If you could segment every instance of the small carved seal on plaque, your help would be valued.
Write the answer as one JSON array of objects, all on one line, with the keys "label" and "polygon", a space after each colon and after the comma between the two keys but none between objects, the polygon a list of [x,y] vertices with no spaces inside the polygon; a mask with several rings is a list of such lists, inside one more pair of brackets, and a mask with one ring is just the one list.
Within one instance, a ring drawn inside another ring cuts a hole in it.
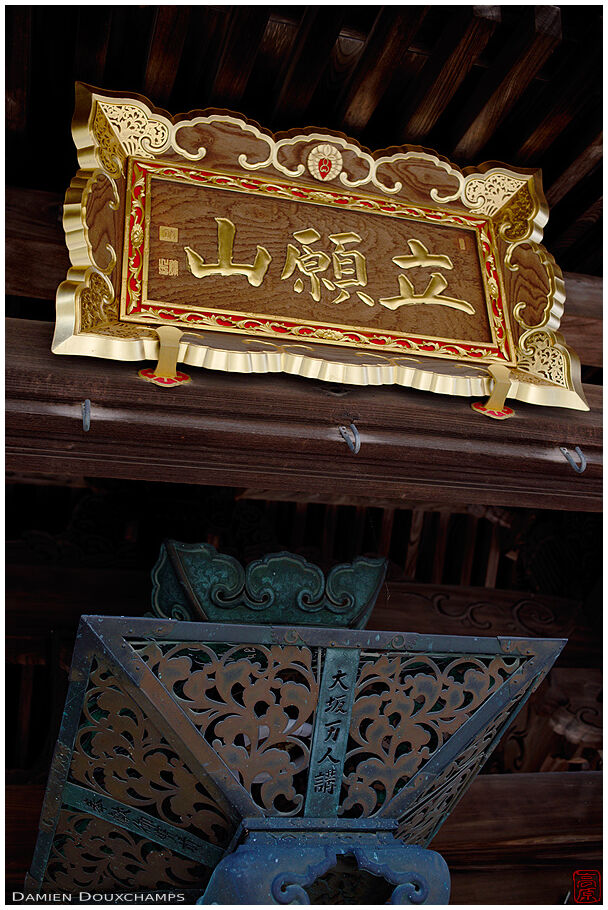
[{"label": "small carved seal on plaque", "polygon": [[342,156],[336,148],[329,144],[321,144],[312,149],[308,157],[307,163],[308,169],[312,176],[323,181],[329,180],[338,176],[342,169]]}]

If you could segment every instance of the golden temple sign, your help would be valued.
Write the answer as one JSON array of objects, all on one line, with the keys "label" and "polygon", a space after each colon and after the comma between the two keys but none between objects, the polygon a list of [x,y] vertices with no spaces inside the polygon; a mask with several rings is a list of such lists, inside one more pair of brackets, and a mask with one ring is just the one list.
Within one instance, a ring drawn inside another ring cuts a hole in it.
[{"label": "golden temple sign", "polygon": [[557,333],[565,296],[561,273],[539,241],[548,215],[539,173],[492,164],[462,171],[435,153],[412,146],[372,155],[342,135],[308,131],[275,136],[230,113],[202,113],[173,121],[141,97],[102,93],[78,83],[73,132],[81,166],[66,195],[64,223],[72,267],[57,293],[57,321],[53,352],[133,360],[159,360],[157,367],[139,371],[142,377],[169,387],[190,378],[176,369],[176,362],[240,372],[286,371],[310,377],[357,384],[393,383],[459,395],[493,395],[487,404],[473,407],[496,418],[512,415],[504,396],[533,403],[587,409],[580,384],[578,360]]}]

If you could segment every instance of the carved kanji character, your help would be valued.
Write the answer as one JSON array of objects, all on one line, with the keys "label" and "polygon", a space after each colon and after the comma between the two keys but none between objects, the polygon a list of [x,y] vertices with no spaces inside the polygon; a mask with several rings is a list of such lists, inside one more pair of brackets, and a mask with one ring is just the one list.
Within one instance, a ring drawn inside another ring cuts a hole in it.
[{"label": "carved kanji character", "polygon": [[325,709],[326,713],[346,714],[345,706],[346,700],[346,696],[330,696],[325,703]]},{"label": "carved kanji character", "polygon": [[[435,305],[453,308],[473,315],[476,309],[467,301],[441,295],[448,285],[447,279],[439,272],[433,272],[424,291],[420,294],[416,294],[412,282],[404,275],[398,276],[400,294],[395,297],[378,299],[380,304],[390,310],[395,310],[403,306],[424,305]],[[437,267],[448,269],[453,269],[453,264],[450,258],[442,254],[432,255],[421,241],[412,239],[407,241],[411,251],[411,255],[393,257],[392,261],[402,269]]]},{"label": "carved kanji character", "polygon": [[343,691],[348,691],[348,686],[344,684],[342,680],[346,677],[347,673],[342,670],[338,670],[332,677],[333,683],[328,687],[331,692],[338,684]]},{"label": "carved kanji character", "polygon": [[[321,291],[321,280],[318,273],[326,271],[331,263],[331,259],[325,252],[312,250],[312,244],[320,241],[321,235],[313,228],[294,232],[293,237],[303,246],[304,254],[293,244],[288,244],[286,260],[281,276],[282,280],[289,278],[297,268],[301,272],[309,277],[311,282],[310,294],[316,302],[320,301]],[[302,279],[298,277],[294,284],[294,290],[300,294],[305,288]],[[323,276],[323,283],[329,290],[335,290],[335,284]]]},{"label": "carved kanji character", "polygon": [[316,774],[314,780],[314,792],[328,793],[333,794],[336,783],[336,775],[335,768],[331,767]]},{"label": "carved kanji character", "polygon": [[258,245],[255,259],[252,265],[232,263],[233,250],[236,227],[230,220],[223,218],[214,218],[218,225],[218,261],[214,263],[206,263],[202,257],[189,247],[184,247],[188,260],[188,264],[193,275],[197,278],[202,278],[212,275],[230,276],[235,275],[241,275],[246,277],[251,286],[257,287],[261,285],[272,258],[270,254],[265,248]]}]

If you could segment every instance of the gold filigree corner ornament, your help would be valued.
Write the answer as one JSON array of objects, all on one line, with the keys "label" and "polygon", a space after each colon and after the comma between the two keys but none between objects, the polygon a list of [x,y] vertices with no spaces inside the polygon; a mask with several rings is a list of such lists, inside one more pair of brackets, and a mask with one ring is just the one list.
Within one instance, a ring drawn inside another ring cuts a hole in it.
[{"label": "gold filigree corner ornament", "polygon": [[[476,411],[499,420],[512,415],[504,400],[586,410],[577,358],[557,333],[565,297],[561,273],[540,242],[548,213],[538,172],[510,168],[495,162],[463,170],[431,150],[410,146],[371,153],[346,135],[312,130],[276,135],[229,111],[209,110],[174,118],[139,95],[108,92],[78,84],[72,129],[80,167],[66,194],[63,220],[71,266],[58,291],[54,352],[132,361],[157,360],[157,367],[140,369],[138,376],[167,389],[188,381],[177,363],[241,373],[280,372],[357,385],[393,384],[457,396],[491,396],[487,404],[474,403]],[[248,204],[256,213],[271,205],[274,236],[263,232],[264,217],[256,214],[245,232]],[[458,276],[481,273],[478,299]],[[153,192],[165,192],[162,224],[156,220]],[[520,288],[527,279],[531,261],[535,281],[521,299]],[[231,212],[235,201],[244,213],[239,221]],[[289,211],[289,219],[280,230],[276,218]],[[476,320],[465,325],[459,313]]]}]

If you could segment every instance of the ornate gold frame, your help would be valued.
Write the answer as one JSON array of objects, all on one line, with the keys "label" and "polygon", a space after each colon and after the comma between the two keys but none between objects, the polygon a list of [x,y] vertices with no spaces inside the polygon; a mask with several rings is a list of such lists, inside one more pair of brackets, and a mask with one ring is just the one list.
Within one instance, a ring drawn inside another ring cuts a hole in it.
[{"label": "ornate gold frame", "polygon": [[[71,266],[57,293],[57,317],[52,352],[134,361],[158,359],[164,346],[172,345],[174,362],[233,372],[285,372],[317,379],[354,384],[398,384],[452,395],[483,396],[494,390],[492,407],[477,405],[477,409],[496,417],[510,416],[504,396],[533,404],[588,410],[581,385],[579,360],[557,331],[564,308],[564,283],[559,267],[540,243],[548,214],[539,173],[491,162],[462,170],[433,152],[415,146],[371,154],[342,134],[310,130],[273,136],[254,123],[228,112],[208,111],[173,119],[140,96],[103,92],[78,83],[72,129],[80,167],[66,194],[63,220]],[[231,335],[208,319],[203,332],[184,326],[166,331],[156,316],[135,321],[124,310],[127,251],[121,248],[129,194],[127,181],[131,160],[152,168],[196,169],[213,144],[224,157],[205,164],[205,169],[237,183],[254,173],[257,188],[277,179],[296,187],[312,203],[330,205],[337,192],[349,205],[363,199],[379,212],[426,205],[446,217],[479,224],[480,249],[486,241],[484,278],[492,333],[498,348],[472,355],[455,341],[450,351],[442,350],[437,339],[425,339],[431,346],[385,342],[373,349],[343,337],[335,325],[306,338],[297,331],[279,336],[268,328]],[[418,199],[410,199],[407,180],[413,168],[422,187]],[[319,147],[325,149],[330,173],[314,172]],[[534,279],[533,292],[526,285],[530,273]]]}]

